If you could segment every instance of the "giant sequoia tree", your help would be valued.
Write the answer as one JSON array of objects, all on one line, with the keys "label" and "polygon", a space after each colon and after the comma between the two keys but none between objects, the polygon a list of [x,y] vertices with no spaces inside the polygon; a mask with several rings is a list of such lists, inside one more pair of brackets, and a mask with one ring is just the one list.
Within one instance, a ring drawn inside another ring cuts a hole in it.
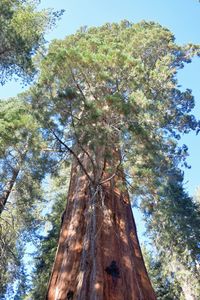
[{"label": "giant sequoia tree", "polygon": [[194,105],[194,100],[189,89],[184,92],[178,90],[176,76],[177,70],[183,67],[184,63],[188,63],[193,55],[198,54],[198,47],[193,45],[181,46],[175,44],[173,35],[166,29],[157,24],[144,22],[134,25],[124,20],[119,24],[107,24],[101,27],[81,30],[74,35],[69,36],[64,40],[56,40],[50,45],[48,54],[41,62],[41,70],[40,79],[27,98],[32,104],[36,117],[42,122],[44,137],[52,144],[59,145],[61,151],[67,151],[72,157],[71,179],[66,208],[63,214],[59,242],[46,299],[92,299],[116,300],[129,299],[156,299],[145,268],[137,236],[136,227],[132,214],[128,188],[136,196],[145,195],[145,199],[151,201],[153,195],[159,192],[157,188],[185,157],[186,147],[181,148],[176,145],[180,133],[185,133],[196,128],[198,124],[190,112]]}]

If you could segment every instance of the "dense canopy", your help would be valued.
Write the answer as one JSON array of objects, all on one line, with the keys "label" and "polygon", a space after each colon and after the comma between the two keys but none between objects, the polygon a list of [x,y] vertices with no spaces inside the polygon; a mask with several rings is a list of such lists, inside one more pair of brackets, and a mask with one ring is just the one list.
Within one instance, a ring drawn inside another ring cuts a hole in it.
[{"label": "dense canopy", "polygon": [[33,75],[34,68],[32,60],[33,55],[35,54],[39,47],[43,46],[45,42],[44,36],[45,32],[53,26],[57,18],[63,12],[54,12],[49,10],[37,11],[37,5],[40,1],[18,0],[1,0],[0,5],[0,26],[1,30],[0,39],[0,83],[4,84],[7,79],[14,75],[20,75],[27,79],[27,75]]}]

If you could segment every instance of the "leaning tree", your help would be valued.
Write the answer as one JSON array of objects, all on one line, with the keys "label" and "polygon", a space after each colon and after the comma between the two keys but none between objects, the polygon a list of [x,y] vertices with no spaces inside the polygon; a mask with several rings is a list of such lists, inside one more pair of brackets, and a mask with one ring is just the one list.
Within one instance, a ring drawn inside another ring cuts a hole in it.
[{"label": "leaning tree", "polygon": [[51,43],[46,57],[41,59],[41,69],[39,81],[32,89],[27,101],[31,102],[36,116],[43,124],[43,135],[52,144],[69,154],[72,160],[71,179],[66,208],[63,214],[59,241],[48,289],[47,299],[111,300],[134,299],[157,299],[147,273],[140,248],[133,216],[128,188],[136,198],[144,194],[148,200],[157,192],[156,188],[171,169],[180,162],[183,155],[177,144],[180,134],[196,128],[198,124],[190,112],[194,105],[194,100],[189,89],[183,92],[178,89],[176,76],[177,70],[183,67],[184,63],[188,63],[193,55],[198,54],[198,47],[193,45],[181,46],[177,45],[170,31],[152,22],[143,22],[133,25],[126,20],[118,24],[107,24],[98,28],[83,29],[63,40],[56,40]]}]

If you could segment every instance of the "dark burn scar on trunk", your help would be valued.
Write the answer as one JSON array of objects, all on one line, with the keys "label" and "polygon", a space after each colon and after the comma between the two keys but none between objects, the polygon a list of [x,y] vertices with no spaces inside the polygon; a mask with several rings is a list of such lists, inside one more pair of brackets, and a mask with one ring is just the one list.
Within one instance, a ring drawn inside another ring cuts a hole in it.
[{"label": "dark burn scar on trunk", "polygon": [[61,218],[61,227],[63,223],[65,218],[66,212],[66,211],[65,209],[62,213]]},{"label": "dark burn scar on trunk", "polygon": [[67,294],[67,300],[73,300],[74,292],[70,290],[69,290]]},{"label": "dark burn scar on trunk", "polygon": [[106,271],[108,275],[112,276],[113,279],[118,278],[120,278],[120,272],[118,267],[116,261],[113,260],[109,266],[107,267],[106,267],[105,271]]}]

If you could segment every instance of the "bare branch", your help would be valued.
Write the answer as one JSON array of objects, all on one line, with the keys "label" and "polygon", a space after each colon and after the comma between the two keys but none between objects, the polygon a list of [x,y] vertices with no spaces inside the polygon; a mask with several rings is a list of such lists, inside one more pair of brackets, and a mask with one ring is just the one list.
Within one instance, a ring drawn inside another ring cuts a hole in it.
[{"label": "bare branch", "polygon": [[100,182],[99,185],[101,185],[109,181],[116,176],[120,166],[122,162],[122,158],[116,168],[115,172],[108,178]]},{"label": "bare branch", "polygon": [[73,80],[76,85],[76,86],[80,93],[82,97],[82,98],[84,101],[85,103],[86,99],[85,96],[80,86],[77,82],[74,74],[70,65],[68,63],[68,67],[71,74]]},{"label": "bare branch", "polygon": [[56,139],[71,153],[76,159],[83,171],[87,177],[90,181],[91,182],[93,183],[93,181],[91,177],[86,170],[83,164],[75,152],[67,145],[60,139],[52,129],[50,129],[50,130]]},{"label": "bare branch", "polygon": [[[72,119],[72,124],[74,131],[75,136],[78,144],[82,151],[87,155],[90,160],[92,164],[94,177],[95,178],[96,167],[94,161],[91,156],[88,152],[82,145],[80,142],[80,141],[77,134],[76,129],[74,122],[72,110],[71,104],[70,102],[70,107]],[[94,180],[95,182],[95,179]]]}]

